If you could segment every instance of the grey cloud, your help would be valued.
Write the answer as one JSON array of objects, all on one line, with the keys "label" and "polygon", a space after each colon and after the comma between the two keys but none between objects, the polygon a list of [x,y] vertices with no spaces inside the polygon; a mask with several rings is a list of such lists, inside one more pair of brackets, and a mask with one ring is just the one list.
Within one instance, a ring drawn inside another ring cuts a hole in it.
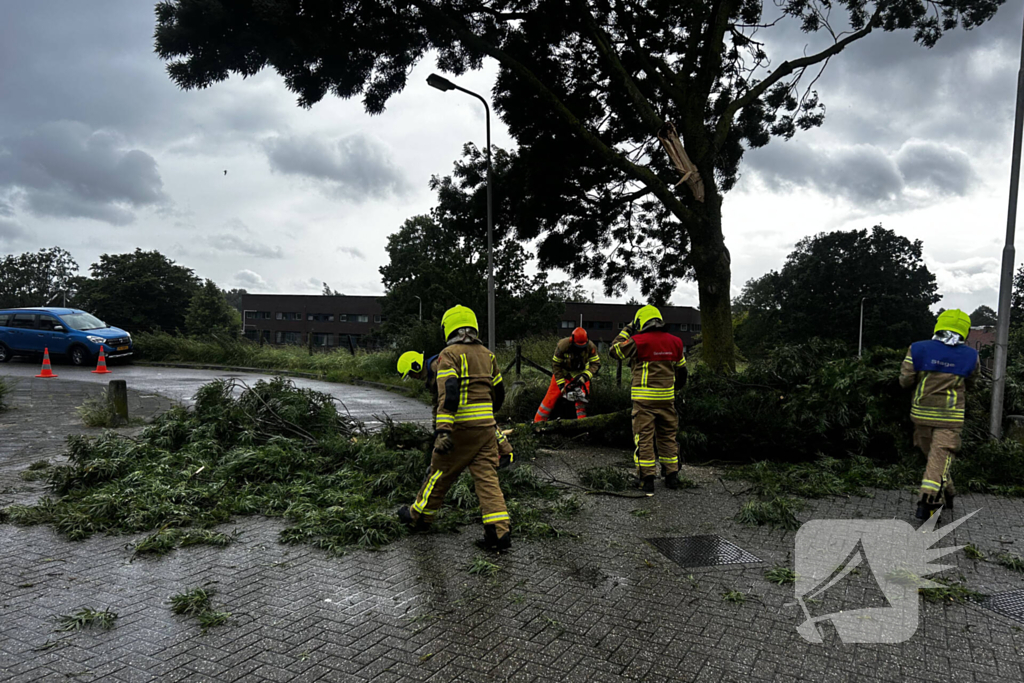
[{"label": "grey cloud", "polygon": [[237,235],[226,233],[222,233],[208,237],[209,244],[215,249],[262,258],[281,259],[284,255],[282,249],[278,246],[272,247],[257,240],[252,237],[241,237]]},{"label": "grey cloud", "polygon": [[755,171],[773,190],[782,190],[796,186],[809,187],[831,196],[840,196],[855,202],[882,202],[892,200],[903,191],[904,182],[897,165],[878,148],[868,145],[820,150],[798,143],[777,142],[768,147],[748,153],[748,167]]},{"label": "grey cloud", "polygon": [[895,156],[895,161],[908,185],[932,188],[944,192],[963,196],[975,184],[976,176],[969,157],[963,151],[934,142],[915,140],[905,144]]},{"label": "grey cloud", "polygon": [[129,223],[134,219],[133,209],[166,201],[156,161],[148,154],[138,149],[128,149],[119,135],[106,131],[93,131],[79,122],[62,121],[44,124],[31,132],[0,140],[0,189],[18,192],[27,209],[37,215],[64,217],[87,217],[118,225]]},{"label": "grey cloud", "polygon": [[242,287],[256,290],[268,288],[268,283],[262,276],[255,272],[247,269],[244,269],[237,272],[234,276],[235,283]]},{"label": "grey cloud", "polygon": [[904,199],[905,190],[910,189],[964,195],[976,183],[976,174],[967,155],[958,149],[934,142],[911,140],[892,155],[873,145],[833,146],[822,148],[808,146],[800,142],[777,142],[765,148],[748,152],[748,167],[775,191],[795,187],[807,187],[833,197],[841,197],[854,203],[885,204]]},{"label": "grey cloud", "polygon": [[276,137],[264,141],[263,146],[273,170],[287,174],[297,175],[323,182],[341,197],[358,201],[404,195],[409,189],[409,183],[392,159],[389,149],[383,144],[371,137],[363,134],[355,134],[329,143],[313,136]]},{"label": "grey cloud", "polygon": [[0,218],[0,243],[10,244],[27,235],[26,231],[15,221],[4,218]]},{"label": "grey cloud", "polygon": [[365,260],[365,254],[359,248],[346,246],[342,246],[337,248],[338,252],[361,260]]},{"label": "grey cloud", "polygon": [[0,200],[0,217],[10,217],[14,215],[14,210],[13,206],[4,200]]}]

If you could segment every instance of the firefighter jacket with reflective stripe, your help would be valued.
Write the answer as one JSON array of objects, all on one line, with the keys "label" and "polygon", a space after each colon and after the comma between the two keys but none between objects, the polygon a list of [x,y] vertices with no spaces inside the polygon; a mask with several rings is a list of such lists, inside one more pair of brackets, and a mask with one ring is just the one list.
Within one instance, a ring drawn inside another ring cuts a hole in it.
[{"label": "firefighter jacket with reflective stripe", "polygon": [[638,333],[631,336],[623,329],[611,347],[611,353],[616,357],[623,360],[629,359],[632,372],[631,394],[633,401],[663,401],[674,400],[676,373],[686,365],[683,343],[679,338],[660,329],[651,331]]},{"label": "firefighter jacket with reflective stripe", "polygon": [[494,411],[501,408],[504,398],[503,380],[494,356],[481,342],[449,344],[438,356],[436,382],[438,401],[436,420],[436,429],[440,431],[450,431],[454,428],[473,427],[495,427]]},{"label": "firefighter jacket with reflective stripe", "polygon": [[600,368],[600,359],[596,345],[589,340],[585,348],[579,348],[574,345],[571,337],[561,339],[557,344],[553,358],[553,374],[558,386],[563,387],[566,382],[581,376],[586,381],[590,381]]},{"label": "firefighter jacket with reflective stripe", "polygon": [[966,398],[966,389],[973,385],[979,371],[978,352],[966,345],[948,346],[937,340],[928,340],[912,344],[901,366],[900,384],[905,388],[914,387],[914,395],[911,410],[911,418],[914,423],[930,427],[962,428]]}]

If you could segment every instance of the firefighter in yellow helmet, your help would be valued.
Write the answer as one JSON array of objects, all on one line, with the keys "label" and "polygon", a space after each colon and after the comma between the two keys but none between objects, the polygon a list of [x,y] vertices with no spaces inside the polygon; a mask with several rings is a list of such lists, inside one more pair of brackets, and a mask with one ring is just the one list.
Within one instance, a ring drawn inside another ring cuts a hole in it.
[{"label": "firefighter in yellow helmet", "polygon": [[953,508],[955,492],[950,472],[954,454],[960,447],[966,400],[966,390],[973,387],[980,370],[978,352],[965,344],[970,331],[971,323],[969,315],[955,308],[939,314],[932,339],[912,344],[901,366],[900,383],[903,388],[915,387],[911,408],[911,419],[915,425],[914,443],[927,457],[927,465],[922,479],[916,517],[926,521],[939,507]]},{"label": "firefighter in yellow helmet", "polygon": [[[424,381],[428,392],[431,397],[432,413],[435,423],[432,428],[436,429],[436,420],[438,407],[437,370],[439,354],[424,360],[424,354],[416,351],[409,351],[402,354],[398,360],[397,369],[403,379],[411,378]],[[508,438],[499,428],[495,429],[499,452],[499,469],[506,467],[514,462],[514,449]]]},{"label": "firefighter in yellow helmet", "polygon": [[488,550],[504,550],[511,546],[510,518],[498,480],[499,457],[493,412],[501,407],[505,394],[503,381],[494,356],[479,339],[479,329],[474,311],[462,306],[454,306],[441,318],[447,345],[437,358],[436,387],[438,398],[434,446],[428,475],[413,504],[398,510],[399,520],[416,530],[428,526],[442,506],[447,491],[465,468],[470,469],[481,508],[485,537],[477,544]]},{"label": "firefighter in yellow helmet", "polygon": [[632,322],[623,329],[611,347],[611,354],[622,360],[629,360],[631,369],[632,422],[635,446],[634,461],[637,467],[640,487],[646,495],[653,496],[656,473],[656,456],[661,465],[666,487],[677,489],[679,464],[677,439],[678,419],[676,404],[677,393],[685,386],[687,375],[686,363],[682,341],[664,330],[664,323],[661,313],[656,307],[648,305],[639,309]]}]

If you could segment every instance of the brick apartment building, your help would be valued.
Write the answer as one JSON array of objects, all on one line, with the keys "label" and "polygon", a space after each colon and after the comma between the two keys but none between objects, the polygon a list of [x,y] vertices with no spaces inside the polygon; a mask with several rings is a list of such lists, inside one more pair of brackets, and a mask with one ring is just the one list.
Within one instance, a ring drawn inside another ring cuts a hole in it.
[{"label": "brick apartment building", "polygon": [[[341,296],[262,294],[245,294],[242,300],[244,337],[272,344],[312,345],[318,347],[345,347],[365,345],[367,335],[380,329],[384,320],[378,296]],[[625,324],[629,322],[637,307],[633,305],[609,303],[571,303],[566,306],[555,334],[566,336],[576,327],[582,325],[593,340],[603,346],[612,341]],[[701,328],[699,311],[692,307],[661,307],[669,331],[679,336],[688,347]],[[477,314],[484,318],[483,310]]]}]

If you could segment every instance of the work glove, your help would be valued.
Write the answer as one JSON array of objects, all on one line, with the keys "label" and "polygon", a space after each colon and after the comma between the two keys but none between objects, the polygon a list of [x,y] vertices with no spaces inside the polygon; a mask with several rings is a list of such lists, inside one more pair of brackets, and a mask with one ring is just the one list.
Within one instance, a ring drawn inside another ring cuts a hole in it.
[{"label": "work glove", "polygon": [[435,434],[434,450],[438,453],[442,455],[448,454],[454,447],[454,441],[452,437],[451,432],[438,430]]},{"label": "work glove", "polygon": [[506,468],[511,465],[514,461],[514,452],[506,455],[501,456],[498,466],[498,470]]},{"label": "work glove", "polygon": [[633,324],[634,323],[630,323],[625,325],[622,331],[631,336],[636,335],[636,329]]}]

